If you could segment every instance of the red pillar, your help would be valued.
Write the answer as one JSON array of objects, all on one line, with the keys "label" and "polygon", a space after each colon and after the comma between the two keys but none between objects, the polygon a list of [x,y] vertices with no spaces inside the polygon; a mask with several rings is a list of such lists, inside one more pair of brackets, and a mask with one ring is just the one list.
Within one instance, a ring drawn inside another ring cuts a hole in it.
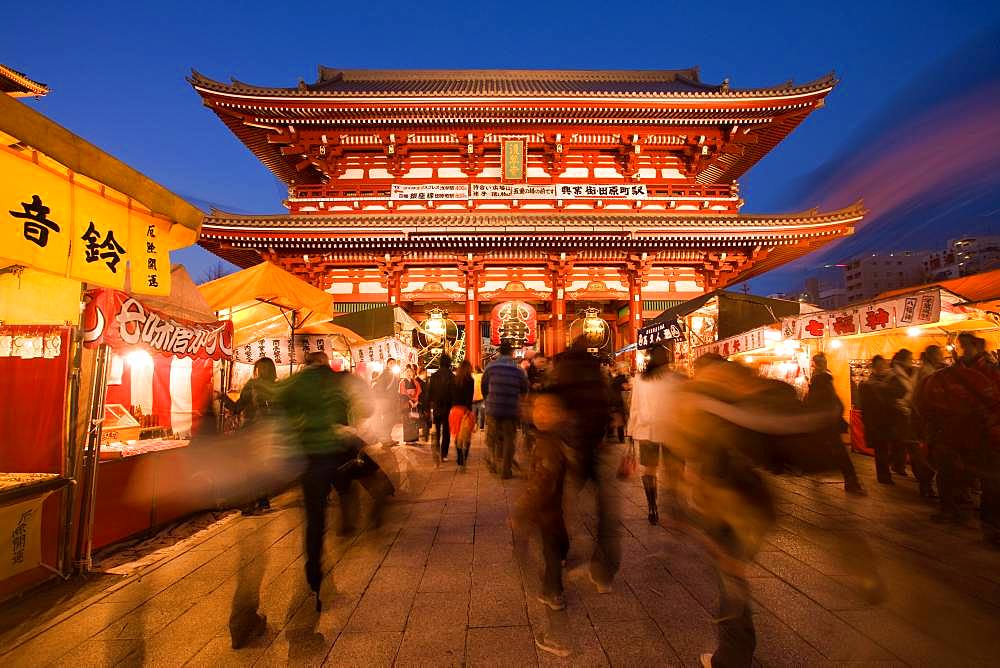
[{"label": "red pillar", "polygon": [[643,325],[642,316],[643,309],[642,290],[642,282],[641,275],[637,272],[629,272],[629,317],[628,330],[630,338],[629,344],[638,342],[638,331]]},{"label": "red pillar", "polygon": [[466,343],[466,357],[474,367],[480,364],[481,350],[481,338],[479,322],[479,308],[477,280],[474,274],[470,277],[467,273],[465,311]]}]

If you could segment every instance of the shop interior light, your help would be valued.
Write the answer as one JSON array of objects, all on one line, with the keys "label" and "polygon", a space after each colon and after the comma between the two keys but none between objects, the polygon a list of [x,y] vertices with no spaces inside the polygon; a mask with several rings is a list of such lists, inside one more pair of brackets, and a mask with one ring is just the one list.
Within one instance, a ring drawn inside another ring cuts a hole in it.
[{"label": "shop interior light", "polygon": [[764,331],[764,340],[771,342],[776,342],[781,340],[782,336],[780,331],[772,329],[769,329]]},{"label": "shop interior light", "polygon": [[841,348],[843,344],[841,340],[837,339],[833,339],[830,343],[831,348],[836,349],[837,349]]},{"label": "shop interior light", "polygon": [[151,368],[153,365],[153,361],[152,357],[148,351],[138,349],[129,352],[126,356],[127,363],[130,368]]},{"label": "shop interior light", "polygon": [[380,362],[372,362],[370,366],[372,370],[376,373],[380,373],[384,370],[384,365]]},{"label": "shop interior light", "polygon": [[754,357],[750,355],[746,355],[748,356],[745,356],[744,361],[748,364],[752,364],[754,360]]},{"label": "shop interior light", "polygon": [[920,327],[910,327],[906,329],[907,336],[912,337],[916,337],[920,335],[921,331]]}]

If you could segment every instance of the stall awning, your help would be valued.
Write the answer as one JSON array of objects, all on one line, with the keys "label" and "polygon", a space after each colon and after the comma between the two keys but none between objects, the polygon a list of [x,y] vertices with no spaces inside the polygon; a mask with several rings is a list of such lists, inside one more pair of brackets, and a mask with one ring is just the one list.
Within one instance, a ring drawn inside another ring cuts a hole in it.
[{"label": "stall awning", "polygon": [[878,298],[882,299],[906,294],[933,287],[939,287],[961,297],[971,304],[978,304],[986,302],[1000,302],[1000,269],[953,279],[948,279],[921,286],[905,288],[881,293]]},{"label": "stall awning", "polygon": [[333,334],[344,336],[350,343],[361,341],[360,337],[349,329],[329,322],[333,314],[333,296],[307,283],[268,261],[199,286],[199,290],[211,308],[224,317],[228,315],[234,323],[236,345],[268,338],[287,336],[293,324],[296,333]]},{"label": "stall awning", "polygon": [[417,322],[401,308],[386,305],[337,316],[335,321],[338,325],[348,328],[366,340],[374,340],[395,335],[399,331],[411,330],[417,327]]},{"label": "stall awning", "polygon": [[719,310],[718,338],[722,339],[747,331],[759,326],[776,323],[783,317],[800,314],[800,302],[767,298],[735,292],[717,290],[705,294],[668,309],[652,320],[649,324],[662,323],[672,324],[687,315],[696,311],[713,299],[718,298]]}]

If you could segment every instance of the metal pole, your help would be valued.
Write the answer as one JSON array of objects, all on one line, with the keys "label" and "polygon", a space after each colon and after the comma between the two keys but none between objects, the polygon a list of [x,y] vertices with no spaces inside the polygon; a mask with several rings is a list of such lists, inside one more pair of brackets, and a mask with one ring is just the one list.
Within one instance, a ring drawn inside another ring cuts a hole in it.
[{"label": "metal pole", "polygon": [[80,408],[81,377],[83,350],[83,328],[85,285],[81,283],[80,300],[80,319],[72,333],[71,365],[69,371],[68,405],[66,412],[67,426],[66,433],[66,447],[63,476],[70,480],[70,484],[62,492],[62,518],[59,539],[59,560],[57,566],[60,575],[69,575],[67,566],[73,562],[72,539],[77,477],[77,467],[79,455],[77,422],[79,418]]},{"label": "metal pole", "polygon": [[78,571],[85,572],[91,568],[92,541],[95,510],[101,435],[101,429],[104,417],[106,391],[111,354],[109,345],[101,345],[97,353],[93,385],[90,400],[91,409],[84,453],[84,485],[81,503],[81,517],[77,543],[77,559],[75,566]]}]

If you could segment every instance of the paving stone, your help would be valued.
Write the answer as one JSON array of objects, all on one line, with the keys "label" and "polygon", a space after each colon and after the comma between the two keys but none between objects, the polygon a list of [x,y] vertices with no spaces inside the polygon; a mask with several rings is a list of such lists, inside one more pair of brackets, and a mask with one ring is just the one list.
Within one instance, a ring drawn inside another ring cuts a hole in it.
[{"label": "paving stone", "polygon": [[453,593],[422,593],[416,593],[411,609],[406,630],[423,631],[432,635],[441,629],[464,629],[468,624],[469,592]]},{"label": "paving stone", "polygon": [[[926,635],[888,611],[876,609],[839,611],[838,616],[860,631],[871,637],[908,664],[915,667],[938,667],[968,665],[968,660],[960,656],[957,650]],[[972,653],[976,653],[976,648],[965,648]]]},{"label": "paving stone", "polygon": [[860,592],[847,587],[838,580],[820,573],[786,553],[768,551],[757,554],[757,562],[771,573],[786,581],[824,607],[830,610],[847,610],[869,607],[868,603]]},{"label": "paving stone", "polygon": [[470,628],[467,637],[466,664],[473,667],[492,668],[517,668],[536,664],[537,658],[534,638],[530,627],[522,625],[502,628]]},{"label": "paving stone", "polygon": [[373,668],[384,666],[388,667],[393,665],[403,634],[399,632],[365,632],[363,633],[343,633],[337,639],[324,665],[341,667],[346,666],[369,666]]},{"label": "paving stone", "polygon": [[404,631],[414,595],[409,593],[401,592],[366,592],[361,599],[351,617],[345,630],[352,632],[361,632],[388,631],[399,632]]},{"label": "paving stone", "polygon": [[514,626],[527,624],[524,593],[522,589],[496,588],[473,588],[470,598],[468,621],[469,627],[489,627]]},{"label": "paving stone", "polygon": [[827,659],[841,661],[872,660],[892,660],[892,655],[869,638],[782,581],[777,579],[758,578],[751,581],[751,588],[755,599],[820,652]]},{"label": "paving stone", "polygon": [[455,628],[439,627],[435,630],[407,628],[396,658],[395,666],[403,667],[410,666],[419,667],[431,665],[438,666],[462,666],[465,661],[466,628]]},{"label": "paving stone", "polygon": [[683,664],[666,641],[656,624],[649,618],[639,620],[600,622],[595,624],[595,628],[604,650],[612,666],[679,666]]}]

